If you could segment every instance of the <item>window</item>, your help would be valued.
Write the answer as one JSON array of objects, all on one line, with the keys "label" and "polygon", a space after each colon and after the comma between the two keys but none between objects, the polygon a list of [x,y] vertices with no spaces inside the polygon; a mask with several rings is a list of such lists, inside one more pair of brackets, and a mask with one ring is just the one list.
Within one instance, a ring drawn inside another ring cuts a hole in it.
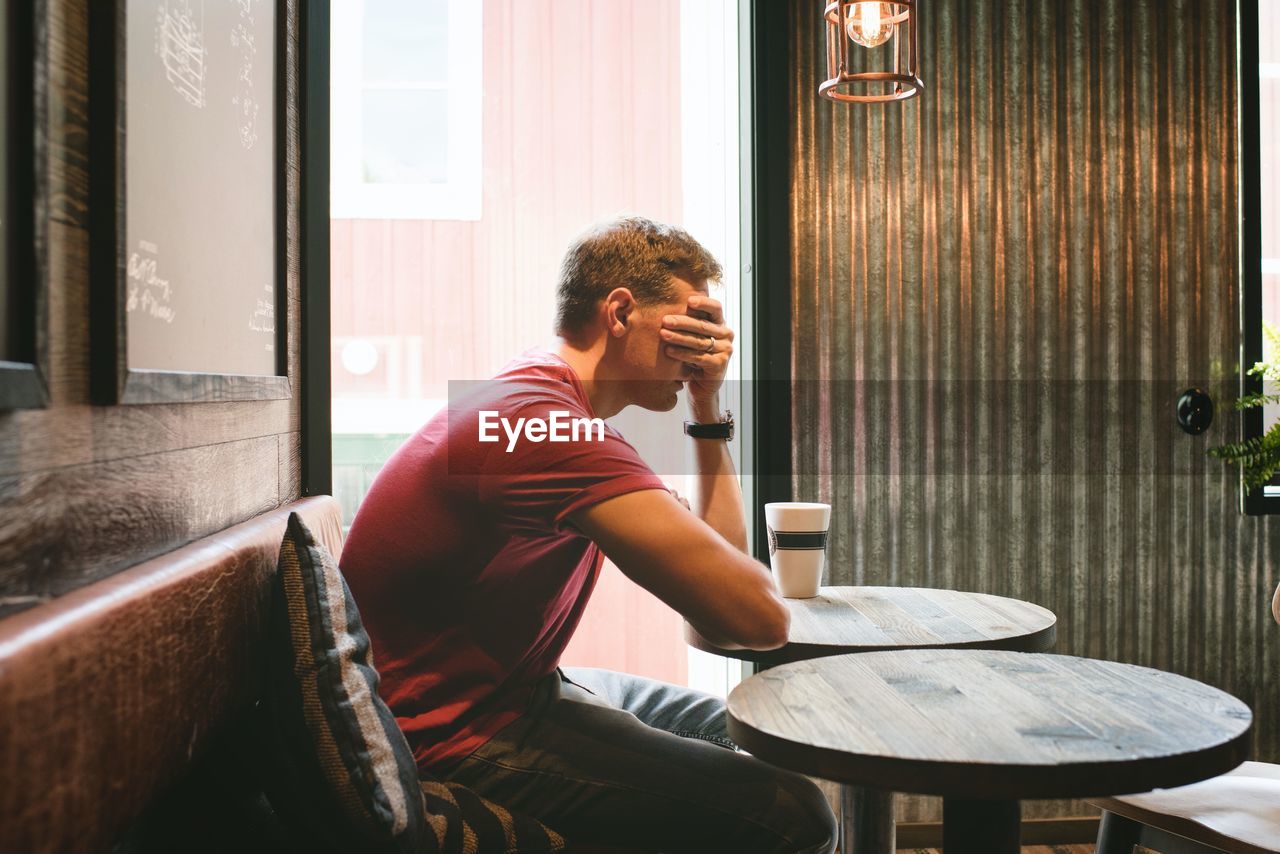
[{"label": "window", "polygon": [[[454,65],[454,39],[421,5],[451,16],[459,4],[370,0],[365,4],[332,3],[333,187],[330,228],[333,489],[348,524],[388,455],[447,403],[450,382],[486,379],[526,348],[547,344],[552,335],[556,280],[562,254],[573,239],[592,222],[628,211],[684,227],[717,256],[724,268],[721,296],[732,326],[742,330],[743,272],[738,23],[736,4],[717,0],[596,0],[575,4],[467,0],[466,6],[484,9],[486,91],[479,97],[477,64],[470,102],[478,111],[472,123],[475,183],[472,219],[410,207],[430,179],[450,170],[453,148],[374,147],[372,159],[354,128],[360,115],[386,124],[388,139],[414,141],[425,131],[415,108],[428,109],[427,100],[368,105],[412,88],[385,82],[435,80],[443,74],[442,43]],[[681,617],[607,564],[563,663],[609,667],[724,694],[742,672],[738,663],[692,650],[683,642]],[[627,410],[613,422],[671,488],[690,494],[690,450],[681,430],[684,406],[666,414]],[[721,399],[744,423],[741,374],[736,372]],[[373,20],[366,12],[385,3],[387,19]],[[468,55],[479,57],[479,16],[474,17],[476,43]],[[341,185],[358,189],[339,197]]]},{"label": "window", "polygon": [[[1244,371],[1265,358],[1280,358],[1268,343],[1264,324],[1280,330],[1280,207],[1275,200],[1280,188],[1280,141],[1275,137],[1280,128],[1280,5],[1273,0],[1242,0],[1240,7],[1240,137],[1241,263],[1242,267],[1241,304],[1242,341],[1241,366]],[[1242,411],[1242,439],[1258,437],[1280,417],[1280,406],[1269,405]],[[1243,497],[1244,511],[1251,514],[1280,513],[1280,483],[1274,482]],[[1242,376],[1243,391],[1275,393],[1275,388],[1264,388],[1260,377]]]},{"label": "window", "polygon": [[482,3],[471,0],[345,0],[332,6],[331,77],[331,208],[334,218],[479,220],[481,204]]}]

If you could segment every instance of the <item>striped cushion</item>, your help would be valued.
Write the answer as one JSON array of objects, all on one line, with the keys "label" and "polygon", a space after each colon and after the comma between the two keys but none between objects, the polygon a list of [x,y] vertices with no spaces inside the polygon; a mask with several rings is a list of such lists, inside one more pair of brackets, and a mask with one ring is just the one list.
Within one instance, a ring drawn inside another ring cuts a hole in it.
[{"label": "striped cushion", "polygon": [[[516,852],[559,852],[566,846],[563,838],[534,819],[510,812],[459,784],[423,780],[421,786],[428,814],[428,822],[435,836],[433,849],[429,846],[423,850],[458,852],[462,854],[512,854]],[[451,816],[456,813],[461,821],[445,820],[444,816]]]},{"label": "striped cushion", "polygon": [[264,719],[268,728],[266,789],[275,809],[300,833],[309,838],[311,850],[378,852],[464,852],[559,851],[564,841],[534,820],[513,818],[510,813],[453,784],[420,783],[413,755],[393,716],[377,692],[379,678],[372,661],[369,641],[350,593],[335,561],[295,512],[289,519],[273,590],[268,689]]}]

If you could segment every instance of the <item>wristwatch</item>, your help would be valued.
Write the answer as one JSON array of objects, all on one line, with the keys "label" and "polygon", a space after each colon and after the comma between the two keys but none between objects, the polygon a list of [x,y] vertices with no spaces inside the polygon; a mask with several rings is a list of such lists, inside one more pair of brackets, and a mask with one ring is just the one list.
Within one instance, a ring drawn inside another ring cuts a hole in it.
[{"label": "wristwatch", "polygon": [[696,439],[707,439],[732,440],[734,433],[734,421],[732,412],[727,409],[721,421],[709,423],[697,423],[688,421],[684,421],[684,434]]}]

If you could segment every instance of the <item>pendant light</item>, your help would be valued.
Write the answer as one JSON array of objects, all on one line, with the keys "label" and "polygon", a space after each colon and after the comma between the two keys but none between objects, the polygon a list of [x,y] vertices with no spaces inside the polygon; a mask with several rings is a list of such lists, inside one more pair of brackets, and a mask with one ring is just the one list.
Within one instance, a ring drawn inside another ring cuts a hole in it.
[{"label": "pendant light", "polygon": [[[877,2],[838,0],[823,0],[827,34],[827,79],[819,86],[819,94],[835,101],[866,103],[905,100],[918,94],[924,87],[918,75],[916,25],[920,0],[898,0],[894,2]],[[881,70],[851,71],[853,51],[867,51],[868,62]]]}]

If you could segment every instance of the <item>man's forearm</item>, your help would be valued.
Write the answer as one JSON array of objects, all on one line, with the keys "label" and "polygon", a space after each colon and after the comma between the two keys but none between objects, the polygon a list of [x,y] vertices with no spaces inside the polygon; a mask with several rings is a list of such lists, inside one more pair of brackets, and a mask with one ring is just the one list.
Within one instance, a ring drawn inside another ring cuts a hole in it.
[{"label": "man's forearm", "polygon": [[[691,505],[694,512],[732,544],[745,553],[749,553],[741,488],[729,450],[729,442],[716,439],[690,439],[694,448],[696,471]],[[692,420],[702,424],[720,420],[721,412],[717,405],[705,406],[692,405],[690,409]]]}]

